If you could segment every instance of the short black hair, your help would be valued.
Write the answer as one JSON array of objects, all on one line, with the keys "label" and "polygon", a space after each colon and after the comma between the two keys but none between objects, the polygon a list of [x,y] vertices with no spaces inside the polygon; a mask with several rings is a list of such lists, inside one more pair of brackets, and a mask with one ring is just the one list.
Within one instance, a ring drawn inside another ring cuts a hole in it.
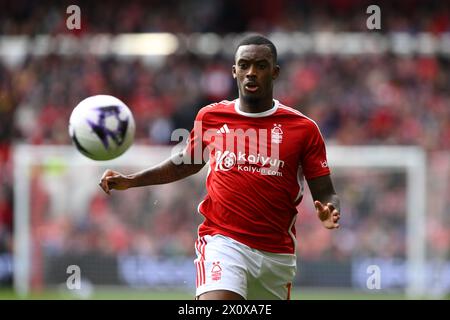
[{"label": "short black hair", "polygon": [[267,38],[261,35],[255,34],[257,35],[250,35],[245,37],[240,41],[235,50],[234,54],[236,57],[236,54],[240,46],[249,45],[266,45],[270,49],[273,59],[273,61],[276,65],[277,61],[277,51],[275,46],[272,41],[271,41]]}]

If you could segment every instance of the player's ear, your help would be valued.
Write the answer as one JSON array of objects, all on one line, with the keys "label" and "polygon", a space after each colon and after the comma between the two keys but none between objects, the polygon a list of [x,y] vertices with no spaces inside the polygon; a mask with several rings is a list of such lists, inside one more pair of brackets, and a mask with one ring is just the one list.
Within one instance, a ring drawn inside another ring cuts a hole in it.
[{"label": "player's ear", "polygon": [[232,74],[234,79],[236,79],[237,75],[236,74],[236,65],[233,65],[232,68]]},{"label": "player's ear", "polygon": [[280,67],[279,65],[275,65],[273,71],[272,78],[274,81],[277,77],[278,79],[278,77],[280,73]]}]

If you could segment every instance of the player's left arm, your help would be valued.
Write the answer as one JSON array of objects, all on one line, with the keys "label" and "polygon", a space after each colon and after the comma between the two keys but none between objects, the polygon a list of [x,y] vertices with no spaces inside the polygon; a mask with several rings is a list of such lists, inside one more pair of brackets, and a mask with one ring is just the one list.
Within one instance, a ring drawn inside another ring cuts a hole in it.
[{"label": "player's left arm", "polygon": [[322,223],[324,227],[330,229],[339,228],[340,210],[340,201],[338,196],[335,191],[330,175],[326,175],[307,180],[309,188],[311,192],[317,214]]}]

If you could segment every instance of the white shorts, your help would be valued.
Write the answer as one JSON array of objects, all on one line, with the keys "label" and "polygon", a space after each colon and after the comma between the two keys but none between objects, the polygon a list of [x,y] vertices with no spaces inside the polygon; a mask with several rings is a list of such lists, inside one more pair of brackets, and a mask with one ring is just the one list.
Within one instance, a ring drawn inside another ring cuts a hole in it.
[{"label": "white shorts", "polygon": [[296,272],[296,256],[292,254],[283,254],[271,253],[254,249],[233,239],[222,235],[206,236],[197,238],[195,247],[197,256],[194,262],[196,269],[196,297],[206,292],[217,290],[226,290],[234,292],[246,299],[259,299],[263,300],[276,299],[290,299],[291,286]]}]

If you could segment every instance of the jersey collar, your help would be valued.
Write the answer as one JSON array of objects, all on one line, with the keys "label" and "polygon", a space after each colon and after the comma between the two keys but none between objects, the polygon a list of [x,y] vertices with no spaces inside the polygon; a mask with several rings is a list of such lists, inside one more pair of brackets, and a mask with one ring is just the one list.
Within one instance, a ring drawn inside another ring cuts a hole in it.
[{"label": "jersey collar", "polygon": [[279,105],[279,101],[275,99],[273,99],[273,107],[270,109],[263,112],[255,113],[250,113],[240,110],[240,102],[239,98],[234,101],[235,103],[235,111],[239,114],[248,117],[256,118],[259,117],[264,117],[269,116],[273,114],[277,111]]}]

